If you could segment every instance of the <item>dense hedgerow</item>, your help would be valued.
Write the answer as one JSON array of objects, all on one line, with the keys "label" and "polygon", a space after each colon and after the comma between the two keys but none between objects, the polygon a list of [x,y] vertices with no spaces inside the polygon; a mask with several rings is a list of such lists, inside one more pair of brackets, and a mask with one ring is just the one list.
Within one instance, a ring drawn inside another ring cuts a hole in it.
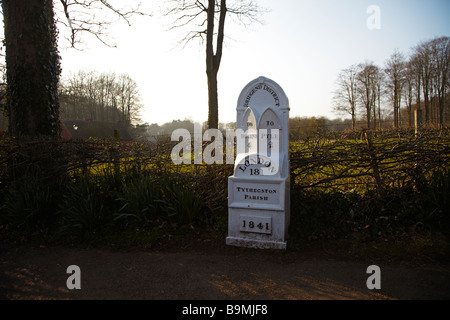
[{"label": "dense hedgerow", "polygon": [[[17,241],[45,241],[55,243],[80,243],[96,241],[119,241],[121,236],[129,238],[131,234],[142,234],[141,240],[152,241],[160,235],[182,229],[212,230],[217,234],[226,235],[228,177],[233,174],[233,165],[176,165],[171,162],[170,153],[174,143],[165,140],[152,144],[97,140],[80,141],[66,140],[60,141],[31,142],[3,141],[0,145],[0,229],[2,238]],[[291,242],[298,243],[322,239],[341,239],[358,235],[359,239],[396,238],[412,232],[438,233],[448,237],[450,228],[449,208],[450,178],[448,167],[450,156],[450,133],[444,130],[423,133],[419,137],[409,132],[363,133],[351,136],[313,137],[291,143],[291,221],[289,236]]]}]

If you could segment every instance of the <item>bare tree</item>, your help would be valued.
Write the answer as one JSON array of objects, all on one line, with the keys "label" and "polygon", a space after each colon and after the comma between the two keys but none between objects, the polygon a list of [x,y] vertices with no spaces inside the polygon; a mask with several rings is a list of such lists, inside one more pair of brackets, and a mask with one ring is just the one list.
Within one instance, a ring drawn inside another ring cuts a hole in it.
[{"label": "bare tree", "polygon": [[411,55],[409,64],[411,69],[411,71],[413,74],[415,86],[415,93],[416,109],[418,110],[422,110],[421,106],[421,102],[422,72],[422,62],[420,58],[420,56],[417,52],[413,52],[413,54]]},{"label": "bare tree", "polygon": [[432,58],[433,63],[434,67],[433,78],[434,93],[437,95],[438,107],[438,111],[439,125],[442,126],[444,121],[444,116],[445,98],[448,91],[449,81],[450,52],[450,37],[442,37],[431,40],[429,44],[431,48]]},{"label": "bare tree", "polygon": [[218,128],[218,88],[217,77],[222,58],[225,33],[225,25],[226,17],[230,14],[238,18],[239,21],[245,25],[257,21],[262,10],[255,1],[249,0],[236,0],[231,4],[224,0],[172,0],[168,5],[167,16],[174,16],[174,22],[172,28],[188,28],[188,31],[181,41],[185,44],[195,39],[199,39],[205,45],[206,59],[206,70],[208,89],[208,128]]},{"label": "bare tree", "polygon": [[[411,127],[413,126],[413,107],[414,92],[417,85],[415,70],[413,61],[411,60],[406,62],[404,77],[403,93],[406,104],[407,113],[408,117],[408,126]],[[420,94],[420,88],[419,91]]]},{"label": "bare tree", "polygon": [[140,103],[140,98],[139,89],[137,83],[129,76],[125,74],[118,75],[116,86],[116,95],[118,103],[118,108],[121,112],[122,117],[121,121],[128,125],[134,120],[138,120],[139,116],[139,112],[142,106]]},{"label": "bare tree", "polygon": [[[439,37],[425,42],[421,42],[414,48],[414,52],[411,58],[416,73],[417,81],[416,90],[422,89],[425,109],[425,121],[428,123],[435,122],[442,126],[444,121],[445,101],[446,95],[448,94],[449,80],[450,50],[450,37]],[[420,91],[417,92],[417,100],[420,105]]]},{"label": "bare tree", "polygon": [[336,82],[337,88],[334,92],[333,98],[334,110],[340,113],[350,114],[352,121],[352,129],[355,129],[356,123],[357,92],[357,77],[358,69],[356,65],[353,65],[348,68],[341,71],[339,74]]},{"label": "bare tree", "polygon": [[83,38],[87,35],[91,35],[104,44],[111,47],[116,47],[108,31],[109,27],[121,20],[131,27],[131,19],[136,16],[150,16],[150,14],[142,11],[141,8],[142,4],[135,1],[97,0],[55,0],[54,3],[57,20],[56,21],[60,29],[69,43],[71,47],[75,47],[82,42]]},{"label": "bare tree", "polygon": [[125,125],[129,125],[133,121],[138,119],[141,108],[139,89],[136,82],[129,76],[125,74],[116,75],[115,73],[98,73],[94,71],[79,71],[78,73],[62,81],[60,88],[61,110],[61,118],[74,120],[79,119],[89,119],[97,121],[116,122],[121,122]]},{"label": "bare tree", "polygon": [[387,77],[386,80],[386,86],[389,93],[389,97],[393,105],[394,125],[395,128],[399,128],[401,100],[402,96],[402,91],[404,83],[405,72],[406,68],[406,61],[403,55],[399,52],[395,51],[386,62],[385,65],[384,71]]},{"label": "bare tree", "polygon": [[[376,93],[376,97],[375,98],[376,102],[376,106],[375,107],[377,112],[376,113],[378,116],[378,120],[379,124],[378,127],[381,131],[382,127],[382,123],[381,106],[381,99],[383,94],[382,89],[383,84],[385,80],[383,73],[379,71],[379,72],[376,73],[374,85],[374,89]],[[376,123],[376,117],[374,112],[374,117]]]},{"label": "bare tree", "polygon": [[420,77],[424,100],[425,116],[425,122],[430,123],[431,119],[431,111],[430,100],[432,88],[432,76],[433,70],[430,43],[428,42],[420,42],[415,49],[415,55],[416,63]]},{"label": "bare tree", "polygon": [[374,129],[376,126],[376,103],[380,94],[380,85],[379,83],[381,80],[379,67],[371,62],[366,62],[358,65],[359,70],[357,76],[358,83],[357,88],[358,94],[358,98],[361,102],[364,111],[366,115],[367,124],[367,128],[371,130],[371,120],[374,119]]}]

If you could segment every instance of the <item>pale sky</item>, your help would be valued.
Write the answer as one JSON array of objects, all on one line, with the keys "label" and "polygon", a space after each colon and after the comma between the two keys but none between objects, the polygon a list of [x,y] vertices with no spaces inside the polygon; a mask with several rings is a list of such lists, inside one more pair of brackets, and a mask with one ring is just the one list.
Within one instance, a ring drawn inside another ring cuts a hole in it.
[{"label": "pale sky", "polygon": [[[290,116],[323,116],[337,118],[332,112],[331,99],[336,78],[340,70],[367,60],[382,66],[385,60],[397,49],[406,55],[421,41],[426,41],[439,36],[450,36],[450,1],[445,0],[257,0],[259,4],[270,11],[262,16],[263,25],[255,24],[248,29],[236,26],[228,18],[226,28],[227,41],[218,78],[219,84],[219,122],[236,122],[236,104],[240,92],[247,83],[260,76],[270,78],[282,86],[290,101]],[[174,120],[187,118],[202,122],[207,120],[207,88],[203,48],[196,41],[185,47],[175,47],[180,35],[176,32],[168,31],[168,21],[160,17],[157,4],[164,2],[154,0],[145,3],[155,16],[135,19],[132,28],[120,23],[110,29],[119,48],[108,48],[96,41],[87,41],[90,48],[82,51],[61,48],[63,76],[81,69],[127,73],[138,83],[144,107],[142,114],[143,122],[162,124]],[[368,29],[367,22],[373,14],[366,11],[373,4],[380,9],[380,29]]]}]

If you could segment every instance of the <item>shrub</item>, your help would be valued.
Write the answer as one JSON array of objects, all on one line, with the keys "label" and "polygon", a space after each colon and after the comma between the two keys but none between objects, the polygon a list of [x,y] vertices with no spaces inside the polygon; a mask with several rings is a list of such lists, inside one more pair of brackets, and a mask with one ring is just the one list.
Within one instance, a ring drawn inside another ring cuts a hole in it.
[{"label": "shrub", "polygon": [[134,175],[121,183],[120,197],[114,200],[121,202],[121,206],[115,216],[115,221],[124,221],[127,223],[137,223],[142,226],[146,226],[158,218],[158,212],[160,211],[161,203],[161,192],[158,187],[158,186],[150,177],[141,175],[140,176]]},{"label": "shrub", "polygon": [[27,239],[44,237],[48,235],[49,229],[55,222],[56,205],[54,191],[50,187],[39,182],[40,181],[31,177],[18,183],[12,184],[6,192],[3,200],[3,204],[0,209],[0,225],[6,226],[11,233],[21,238]]},{"label": "shrub", "polygon": [[450,237],[450,173],[447,169],[442,169],[434,172],[426,189],[426,197],[429,203],[430,208],[426,212],[430,212],[428,219],[433,226],[439,230],[443,230]]},{"label": "shrub", "polygon": [[161,183],[162,192],[165,205],[164,210],[171,222],[175,222],[179,224],[190,224],[196,220],[201,220],[206,211],[200,198],[196,193],[192,185],[187,181],[182,181],[171,179],[164,179]]},{"label": "shrub", "polygon": [[59,218],[60,227],[58,232],[59,236],[80,239],[89,239],[100,233],[112,220],[112,215],[105,208],[104,195],[95,181],[89,177],[85,177],[78,180],[68,187],[60,203]]}]

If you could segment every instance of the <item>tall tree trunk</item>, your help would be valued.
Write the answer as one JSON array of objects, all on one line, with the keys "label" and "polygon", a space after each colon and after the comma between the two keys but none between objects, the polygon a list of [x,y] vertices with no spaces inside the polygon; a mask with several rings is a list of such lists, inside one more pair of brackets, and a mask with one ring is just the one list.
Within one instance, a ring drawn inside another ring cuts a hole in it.
[{"label": "tall tree trunk", "polygon": [[221,0],[220,5],[220,12],[216,46],[216,53],[214,53],[214,24],[216,7],[215,6],[215,0],[209,0],[209,3],[207,15],[207,29],[206,52],[206,70],[208,85],[208,129],[217,129],[219,124],[218,115],[218,89],[217,76],[221,62],[224,36],[224,27],[227,10],[226,5],[226,0]]},{"label": "tall tree trunk", "polygon": [[439,126],[442,130],[444,123],[444,113],[445,99],[445,95],[441,95],[443,96],[439,97]]},{"label": "tall tree trunk", "polygon": [[396,85],[394,82],[394,126],[397,130],[398,128],[398,111],[397,102],[398,98],[397,97],[397,92]]},{"label": "tall tree trunk", "polygon": [[21,138],[42,136],[49,137],[56,137],[60,136],[59,113],[59,106],[57,94],[57,90],[60,73],[60,59],[57,47],[57,34],[55,24],[52,0],[3,0],[2,5],[4,16],[4,25],[6,49],[7,89],[7,107],[9,118],[9,136]]},{"label": "tall tree trunk", "polygon": [[373,128],[376,129],[377,123],[376,105],[376,96],[375,85],[372,90],[373,90],[372,105],[373,111],[372,109],[373,115]]},{"label": "tall tree trunk", "polygon": [[416,98],[417,110],[421,110],[421,77],[419,72],[417,79],[417,91]]},{"label": "tall tree trunk", "polygon": [[431,119],[430,115],[431,115],[429,96],[429,81],[430,81],[428,77],[429,77],[428,72],[426,72],[426,77],[422,79],[424,80],[422,81],[423,85],[424,102],[425,110],[425,121],[428,125],[430,123]]},{"label": "tall tree trunk", "polygon": [[379,130],[383,129],[382,128],[382,124],[381,111],[381,84],[378,84],[378,92],[377,96],[378,102],[378,112],[379,126]]},{"label": "tall tree trunk", "polygon": [[367,107],[367,129],[370,130],[371,128],[371,112],[370,107]]},{"label": "tall tree trunk", "polygon": [[370,88],[366,87],[366,96],[367,102],[366,100],[367,120],[367,129],[370,130],[371,128],[371,100],[370,96],[369,89]]},{"label": "tall tree trunk", "polygon": [[408,86],[408,90],[406,94],[405,98],[407,102],[407,106],[408,122],[408,127],[411,128],[412,128],[413,121],[412,120],[412,102],[413,96],[411,82]]},{"label": "tall tree trunk", "polygon": [[207,71],[208,85],[208,129],[218,129],[218,90],[217,75],[217,71],[213,70],[208,72]]},{"label": "tall tree trunk", "polygon": [[352,105],[351,109],[352,125],[352,130],[355,130],[356,124],[356,104],[353,100],[351,104]]}]

